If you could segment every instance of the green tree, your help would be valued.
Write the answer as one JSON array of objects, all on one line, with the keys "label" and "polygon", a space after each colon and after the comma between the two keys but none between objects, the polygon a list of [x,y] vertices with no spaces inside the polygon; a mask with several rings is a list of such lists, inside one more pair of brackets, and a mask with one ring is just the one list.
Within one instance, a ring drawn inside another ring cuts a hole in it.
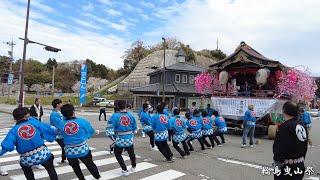
[{"label": "green tree", "polygon": [[54,59],[49,58],[46,64],[45,64],[48,70],[51,71],[53,66],[54,66],[56,69],[58,64],[56,60],[57,59],[52,58]]},{"label": "green tree", "polygon": [[5,73],[3,72],[8,72],[10,67],[10,58],[6,56],[0,56],[0,65],[1,63],[0,68],[0,74]]},{"label": "green tree", "polygon": [[219,50],[212,50],[211,52],[211,56],[219,60],[221,60],[225,58],[226,58],[226,54],[222,52],[222,51],[218,49]]}]

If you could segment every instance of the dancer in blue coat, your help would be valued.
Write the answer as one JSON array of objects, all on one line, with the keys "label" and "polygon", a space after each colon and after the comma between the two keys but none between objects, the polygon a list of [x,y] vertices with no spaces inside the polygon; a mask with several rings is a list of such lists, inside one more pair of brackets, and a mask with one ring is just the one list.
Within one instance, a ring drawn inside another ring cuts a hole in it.
[{"label": "dancer in blue coat", "polygon": [[[169,122],[170,126],[174,132],[173,137],[173,146],[179,153],[183,158],[187,155],[190,155],[186,141],[186,132],[185,134],[186,126],[186,120],[178,115],[180,114],[180,109],[174,109],[173,113],[174,113],[173,117],[169,119]],[[181,141],[184,151],[178,146]]]},{"label": "dancer in blue coat", "polygon": [[169,120],[168,116],[163,113],[164,108],[161,104],[157,106],[157,114],[155,114],[152,118],[151,123],[152,121],[152,127],[155,132],[155,143],[159,150],[163,155],[166,159],[167,162],[173,162],[173,155],[167,142],[169,134],[168,131],[170,128]]},{"label": "dancer in blue coat", "polygon": [[220,116],[218,111],[216,111],[212,114],[215,116],[214,122],[217,129],[215,133],[216,136],[220,136],[220,137],[223,145],[225,142],[224,134],[228,133],[227,132],[227,125],[224,118],[221,116]]},{"label": "dancer in blue coat", "polygon": [[202,138],[202,134],[201,127],[202,129],[201,123],[201,119],[199,114],[199,110],[195,110],[193,114],[195,115],[188,120],[187,121],[186,125],[188,126],[190,134],[188,136],[187,140],[186,140],[189,147],[189,151],[194,151],[194,147],[193,149],[191,142],[192,141],[196,139],[198,140],[201,146],[201,150],[205,150],[204,143]]},{"label": "dancer in blue coat", "polygon": [[154,133],[151,126],[151,116],[149,112],[148,113],[149,105],[150,104],[145,104],[147,103],[143,104],[143,112],[141,114],[140,118],[140,122],[142,125],[142,131],[148,135],[150,139],[150,146],[151,150],[158,150],[158,149],[155,145],[154,137]]},{"label": "dancer in blue coat", "polygon": [[116,136],[114,131],[113,122],[117,113],[120,113],[120,109],[118,108],[117,101],[115,101],[114,104],[114,112],[110,118],[108,119],[106,129],[106,136],[110,138],[112,142],[109,147],[109,150],[111,154],[114,152],[114,148],[115,144]]},{"label": "dancer in blue coat", "polygon": [[[214,141],[216,142],[218,146],[221,146],[221,144],[219,140],[216,137],[214,133],[213,125],[213,121],[211,117],[209,117],[207,112],[205,111],[203,111],[202,114],[201,122],[202,128],[202,138],[204,142],[205,145],[209,148],[213,148],[215,146]],[[211,145],[206,141],[205,137],[208,137],[211,143]]]},{"label": "dancer in blue coat", "polygon": [[16,108],[13,112],[13,116],[16,121],[16,125],[9,131],[6,137],[1,144],[2,150],[1,148],[0,157],[4,154],[9,151],[13,151],[16,147],[17,152],[20,154],[20,166],[21,166],[25,176],[29,180],[35,180],[34,174],[32,170],[32,166],[41,164],[47,171],[51,180],[57,180],[58,178],[57,174],[53,165],[54,156],[49,150],[44,143],[44,139],[49,142],[53,142],[58,134],[58,132],[52,128],[47,124],[41,122],[30,116],[28,108]]},{"label": "dancer in blue coat", "polygon": [[94,133],[99,134],[99,130],[94,130],[88,121],[84,119],[76,117],[74,111],[74,106],[71,104],[64,104],[61,109],[61,113],[65,116],[66,120],[61,123],[60,128],[61,133],[64,140],[65,148],[65,152],[70,165],[73,169],[75,173],[79,180],[83,180],[85,179],[79,164],[79,159],[84,163],[87,168],[94,178],[98,179],[100,178],[100,174],[97,167],[93,161],[91,151],[88,146],[87,141]]},{"label": "dancer in blue coat", "polygon": [[123,176],[128,176],[129,172],[125,163],[122,156],[122,153],[124,149],[128,152],[131,162],[132,168],[131,166],[131,171],[134,172],[136,167],[136,159],[134,151],[134,139],[133,141],[134,134],[137,129],[136,119],[135,118],[132,113],[126,111],[126,101],[122,100],[118,100],[118,106],[120,110],[120,112],[116,114],[114,118],[113,125],[116,136],[115,146],[114,150],[115,156],[118,162],[121,167]]},{"label": "dancer in blue coat", "polygon": [[[63,102],[59,99],[54,99],[52,102],[53,109],[51,114],[50,115],[50,125],[55,127],[58,130],[61,124],[65,119],[65,118],[60,111],[61,111],[62,103]],[[61,133],[59,133],[56,138],[56,142],[58,143],[62,150],[62,156],[61,163],[65,163],[66,159],[66,157],[64,149],[65,146],[64,143]]]}]

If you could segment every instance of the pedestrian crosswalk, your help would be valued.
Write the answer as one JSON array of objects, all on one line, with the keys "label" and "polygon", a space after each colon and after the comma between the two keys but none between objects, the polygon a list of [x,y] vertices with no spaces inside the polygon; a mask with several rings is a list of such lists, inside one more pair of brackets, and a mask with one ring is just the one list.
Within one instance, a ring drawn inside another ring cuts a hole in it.
[{"label": "pedestrian crosswalk", "polygon": [[[151,180],[164,179],[176,179],[185,176],[185,173],[173,170],[166,166],[162,167],[162,168],[166,169],[160,172],[155,168],[161,165],[154,163],[148,162],[144,162],[140,156],[137,156],[137,164],[136,168],[134,172],[129,171],[130,174],[134,174],[135,179]],[[103,180],[120,178],[122,175],[121,170],[117,161],[114,155],[105,150],[99,150],[99,148],[90,147],[92,154],[93,159],[99,170],[100,170],[101,178]],[[0,157],[0,165],[4,170],[8,171],[9,175],[5,177],[0,176],[0,179],[10,180],[22,180],[26,179],[20,166],[19,163],[20,156],[16,151],[12,151]],[[55,167],[57,173],[60,179],[68,179],[77,180],[76,176],[73,171],[72,167],[67,164],[59,164],[59,166]],[[55,142],[51,143],[47,142],[45,143],[49,150],[53,153],[55,157],[54,162],[61,162],[61,150],[58,144]],[[42,170],[34,168],[33,167],[35,179],[48,179],[48,174],[46,170]],[[80,167],[83,171],[86,179],[94,179],[94,177],[85,169],[87,169],[85,165],[81,163]],[[123,157],[125,162],[130,165],[130,159],[125,153]],[[1,129],[0,133],[5,134],[10,129]],[[132,168],[128,165],[128,169]]]}]

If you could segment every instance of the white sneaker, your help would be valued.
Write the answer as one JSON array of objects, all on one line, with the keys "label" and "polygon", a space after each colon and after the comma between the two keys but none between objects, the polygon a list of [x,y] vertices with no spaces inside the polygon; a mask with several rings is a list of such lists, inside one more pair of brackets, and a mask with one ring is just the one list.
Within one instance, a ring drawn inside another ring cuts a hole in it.
[{"label": "white sneaker", "polygon": [[41,170],[46,169],[41,165],[35,165],[36,168]]},{"label": "white sneaker", "polygon": [[242,143],[241,148],[245,148],[246,146],[247,145],[243,144]]},{"label": "white sneaker", "polygon": [[130,171],[132,172],[136,172],[136,167],[131,167]]},{"label": "white sneaker", "polygon": [[218,144],[218,147],[222,147],[223,145],[222,144]]},{"label": "white sneaker", "polygon": [[250,144],[250,148],[253,148],[255,146],[251,145]]},{"label": "white sneaker", "polygon": [[314,148],[313,144],[312,146],[311,144],[310,148]]},{"label": "white sneaker", "polygon": [[124,171],[126,170],[122,170],[122,176],[129,176],[129,171],[128,170]]},{"label": "white sneaker", "polygon": [[152,149],[152,150],[156,151],[160,151],[159,150],[155,145]]},{"label": "white sneaker", "polygon": [[142,132],[142,137],[145,138],[146,137],[144,132],[143,134]]},{"label": "white sneaker", "polygon": [[8,174],[8,172],[4,169],[1,167],[0,168],[0,175],[3,176],[7,176]]}]

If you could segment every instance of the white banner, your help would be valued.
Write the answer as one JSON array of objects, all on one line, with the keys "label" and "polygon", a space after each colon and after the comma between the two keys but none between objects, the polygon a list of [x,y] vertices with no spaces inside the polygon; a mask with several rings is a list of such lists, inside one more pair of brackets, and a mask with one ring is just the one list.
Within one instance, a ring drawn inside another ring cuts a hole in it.
[{"label": "white banner", "polygon": [[213,104],[213,108],[219,112],[221,116],[243,116],[245,111],[248,109],[248,105],[254,105],[254,111],[256,112],[256,116],[259,117],[263,115],[266,110],[267,110],[274,105],[277,101],[276,99],[260,99],[240,98],[228,98],[212,97],[211,99]]}]

